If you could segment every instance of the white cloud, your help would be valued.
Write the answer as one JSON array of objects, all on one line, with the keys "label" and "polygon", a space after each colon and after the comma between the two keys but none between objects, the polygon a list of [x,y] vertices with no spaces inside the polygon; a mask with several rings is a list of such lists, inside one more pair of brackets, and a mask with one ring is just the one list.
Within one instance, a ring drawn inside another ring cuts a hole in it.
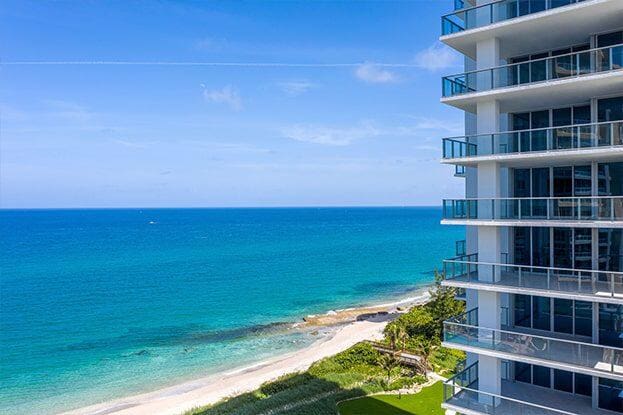
[{"label": "white cloud", "polygon": [[362,123],[361,125],[349,128],[343,128],[327,127],[307,125],[296,125],[288,127],[282,130],[282,135],[296,141],[313,143],[322,145],[335,146],[347,146],[355,141],[376,136],[381,132],[369,123]]},{"label": "white cloud", "polygon": [[311,89],[316,87],[317,85],[311,82],[304,80],[295,80],[289,81],[279,82],[277,85],[282,91],[288,95],[293,96],[297,96],[307,92]]},{"label": "white cloud", "polygon": [[447,46],[439,42],[435,42],[434,44],[416,54],[415,62],[418,67],[431,71],[437,71],[461,65],[460,55]]},{"label": "white cloud", "polygon": [[416,124],[412,127],[417,130],[436,130],[442,132],[452,133],[458,134],[464,131],[463,127],[463,123],[450,120],[446,119],[440,119],[425,117],[415,116],[410,118],[416,119]]},{"label": "white cloud", "polygon": [[372,63],[365,63],[358,66],[355,71],[355,76],[359,79],[365,82],[372,83],[388,83],[397,82],[398,78],[396,74],[381,67]]},{"label": "white cloud", "polygon": [[154,143],[140,142],[136,142],[123,139],[114,139],[113,142],[121,146],[128,148],[145,149],[149,147],[149,146]]},{"label": "white cloud", "polygon": [[299,124],[280,129],[282,136],[298,141],[333,146],[347,146],[358,140],[377,137],[402,138],[420,140],[421,149],[431,150],[439,148],[438,140],[442,137],[449,134],[460,134],[462,130],[461,124],[453,121],[413,116],[407,116],[415,121],[404,125],[388,124],[379,124],[370,119],[350,127],[337,127]]},{"label": "white cloud", "polygon": [[196,49],[213,52],[215,51],[219,51],[223,49],[227,43],[225,39],[218,39],[211,37],[206,37],[197,41],[195,45]]},{"label": "white cloud", "polygon": [[50,109],[49,114],[55,117],[74,122],[87,122],[92,121],[95,116],[95,114],[87,109],[87,108],[81,105],[71,102],[59,100],[44,100],[44,104]]},{"label": "white cloud", "polygon": [[205,85],[201,84],[203,91],[203,96],[207,101],[221,104],[225,104],[235,111],[240,111],[243,107],[242,100],[237,90],[230,85],[226,86],[219,90],[210,90],[206,89]]}]

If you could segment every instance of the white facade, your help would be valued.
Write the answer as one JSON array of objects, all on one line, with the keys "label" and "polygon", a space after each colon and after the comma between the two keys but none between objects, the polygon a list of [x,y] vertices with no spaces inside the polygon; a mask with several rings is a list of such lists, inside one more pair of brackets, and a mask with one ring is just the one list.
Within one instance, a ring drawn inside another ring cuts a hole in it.
[{"label": "white facade", "polygon": [[450,414],[596,414],[623,413],[623,0],[455,0],[455,12],[442,17],[441,41],[465,55],[465,73],[444,77],[441,102],[465,112],[465,136],[444,139],[444,163],[456,166],[456,175],[465,179],[465,199],[444,201],[442,224],[466,226],[464,250],[445,263],[446,278],[443,285],[464,289],[467,313],[444,324],[444,346],[468,352],[466,370],[444,384],[444,406]]}]

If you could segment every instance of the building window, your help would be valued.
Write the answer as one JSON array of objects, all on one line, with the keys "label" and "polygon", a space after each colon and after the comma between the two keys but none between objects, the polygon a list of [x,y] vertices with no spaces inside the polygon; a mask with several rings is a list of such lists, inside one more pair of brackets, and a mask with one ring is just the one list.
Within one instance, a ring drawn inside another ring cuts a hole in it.
[{"label": "building window", "polygon": [[550,228],[532,228],[532,266],[549,267],[550,265]]},{"label": "building window", "polygon": [[574,303],[574,309],[575,313],[574,322],[575,323],[574,328],[575,334],[590,337],[592,337],[592,313],[593,305],[589,302],[579,301],[575,300]]},{"label": "building window", "polygon": [[606,271],[623,272],[623,229],[599,229],[599,270]]},{"label": "building window", "polygon": [[517,294],[514,301],[515,307],[514,324],[517,326],[531,328],[531,297],[526,295],[521,295]]},{"label": "building window", "polygon": [[598,102],[598,122],[605,122],[612,121],[623,120],[623,97],[614,97],[616,98],[600,99]]},{"label": "building window", "polygon": [[617,31],[612,33],[602,34],[597,36],[597,47],[606,47],[616,45],[623,43],[623,31]]},{"label": "building window", "polygon": [[550,316],[551,310],[549,297],[545,297],[533,296],[532,300],[533,310],[533,328],[541,330],[550,330]]},{"label": "building window", "polygon": [[573,246],[572,242],[573,234],[573,230],[568,228],[554,228],[554,234],[553,238],[554,242],[554,257],[553,259],[554,267],[561,268],[572,268],[573,252]]},{"label": "building window", "polygon": [[554,331],[562,333],[566,333],[573,334],[573,300],[560,299],[556,298],[554,301]]},{"label": "building window", "polygon": [[[557,299],[545,297],[529,296],[516,294],[514,297],[514,308],[515,326],[530,328],[560,333],[572,334],[580,336],[592,337],[592,303],[575,300]],[[551,325],[550,320],[552,305],[553,307],[553,328]]]},{"label": "building window", "polygon": [[531,366],[532,365],[520,362],[515,362],[515,380],[521,382],[528,383],[532,383],[531,372]]},{"label": "building window", "polygon": [[[520,362],[511,362],[514,366],[514,380],[516,381],[554,389],[559,391],[592,397],[592,378],[587,375],[535,365],[528,364]],[[553,386],[551,380],[551,375],[553,369]]]},{"label": "building window", "polygon": [[599,196],[623,196],[623,162],[618,162],[616,163],[600,163],[598,166],[598,188]]},{"label": "building window", "polygon": [[575,393],[581,395],[588,396],[592,396],[592,379],[590,376],[582,374],[574,373],[574,381]]},{"label": "building window", "polygon": [[520,265],[531,265],[530,250],[531,243],[530,232],[531,228],[527,227],[515,227],[514,230],[514,263]]},{"label": "building window", "polygon": [[550,388],[551,386],[551,377],[550,368],[537,365],[533,365],[533,384],[538,386]]},{"label": "building window", "polygon": [[603,345],[618,347],[623,347],[623,305],[605,304],[601,303],[599,306],[599,343]]},{"label": "building window", "polygon": [[553,167],[553,197],[568,197],[572,195],[573,189],[573,167]]},{"label": "building window", "polygon": [[561,391],[572,393],[574,384],[573,383],[573,373],[567,371],[555,369],[554,372],[554,389]]},{"label": "building window", "polygon": [[599,408],[605,409],[618,412],[623,412],[623,382],[609,379],[599,378]]},{"label": "building window", "polygon": [[574,269],[592,269],[592,229],[574,229]]}]

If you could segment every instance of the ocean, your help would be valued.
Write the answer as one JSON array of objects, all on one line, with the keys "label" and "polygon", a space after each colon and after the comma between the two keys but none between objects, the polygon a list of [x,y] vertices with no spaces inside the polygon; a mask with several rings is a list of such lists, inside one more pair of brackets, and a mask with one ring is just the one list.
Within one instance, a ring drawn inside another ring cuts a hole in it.
[{"label": "ocean", "polygon": [[316,339],[311,333],[290,328],[308,314],[393,300],[433,280],[433,271],[454,253],[454,241],[463,237],[461,227],[440,226],[441,208],[403,208],[152,209],[60,210],[0,210],[0,413],[50,414],[160,388],[255,362],[309,345]]}]

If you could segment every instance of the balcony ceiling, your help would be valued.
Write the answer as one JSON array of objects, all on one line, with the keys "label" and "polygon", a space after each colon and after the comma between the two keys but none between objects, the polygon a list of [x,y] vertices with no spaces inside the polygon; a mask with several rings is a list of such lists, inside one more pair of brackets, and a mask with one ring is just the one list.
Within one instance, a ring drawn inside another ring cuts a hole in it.
[{"label": "balcony ceiling", "polygon": [[563,47],[586,42],[590,34],[619,30],[623,27],[623,0],[587,0],[587,1],[542,12],[511,19],[490,25],[440,37],[441,41],[473,59],[476,57],[476,44],[480,41],[495,37],[500,39],[500,55],[504,58]]}]

